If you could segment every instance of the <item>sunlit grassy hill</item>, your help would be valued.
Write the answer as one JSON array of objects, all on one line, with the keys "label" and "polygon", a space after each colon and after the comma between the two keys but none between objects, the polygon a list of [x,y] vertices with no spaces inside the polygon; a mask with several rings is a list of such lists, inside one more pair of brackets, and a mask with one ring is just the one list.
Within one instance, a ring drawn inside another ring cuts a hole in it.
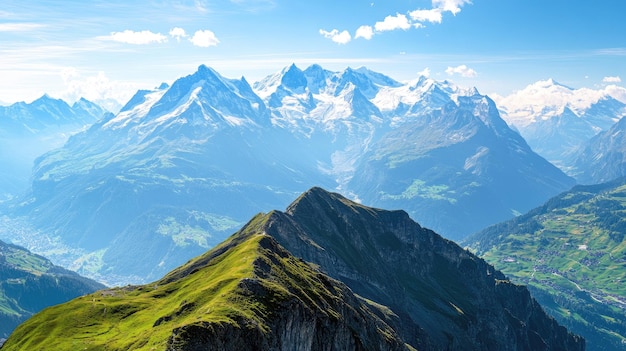
[{"label": "sunlit grassy hill", "polygon": [[626,179],[622,178],[609,183],[591,186],[578,186],[550,200],[544,205],[512,220],[491,227],[471,237],[466,244],[480,255],[515,281],[527,284],[540,303],[563,324],[587,338],[589,350],[615,350],[626,345]]}]

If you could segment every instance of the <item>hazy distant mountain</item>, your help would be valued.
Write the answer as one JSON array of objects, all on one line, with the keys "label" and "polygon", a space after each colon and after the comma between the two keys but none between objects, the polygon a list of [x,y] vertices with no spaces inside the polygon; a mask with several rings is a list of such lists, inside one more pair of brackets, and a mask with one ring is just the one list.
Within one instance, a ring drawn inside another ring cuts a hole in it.
[{"label": "hazy distant mountain", "polygon": [[618,178],[626,176],[626,119],[622,119],[609,129],[600,133],[581,146],[574,158],[572,164],[572,172],[581,184],[592,184],[606,182]]},{"label": "hazy distant mountain", "polygon": [[65,102],[45,95],[30,103],[19,102],[8,106],[0,106],[0,201],[9,196],[14,196],[26,190],[35,158],[52,149],[62,146],[70,135],[111,114],[95,104],[84,99],[77,100],[71,107]]},{"label": "hazy distant mountain", "polygon": [[503,117],[510,125],[518,129],[531,147],[535,151],[567,172],[571,169],[573,155],[579,147],[600,131],[605,131],[626,114],[626,89],[615,86],[609,86],[603,89],[596,90],[585,88],[573,89],[550,79],[546,81],[540,81],[530,85],[524,89],[506,97],[494,97]]},{"label": "hazy distant mountain", "polygon": [[293,65],[251,86],[245,79],[227,79],[206,66],[166,87],[137,93],[116,116],[104,118],[85,131],[70,138],[64,146],[41,157],[34,168],[32,190],[14,209],[14,216],[23,216],[34,224],[35,232],[76,248],[75,267],[79,272],[115,282],[142,281],[155,278],[212,246],[256,212],[286,205],[290,198],[314,185],[340,189],[369,205],[407,208],[412,217],[454,239],[529,209],[572,185],[574,181],[531,151],[523,140],[500,119],[493,102],[473,89],[460,89],[452,84],[424,78],[405,84],[363,68],[332,72],[315,65],[303,70]]},{"label": "hazy distant mountain", "polygon": [[16,326],[44,308],[71,300],[76,297],[90,293],[105,287],[92,280],[82,277],[75,273],[54,265],[48,260],[43,257],[36,255],[21,247],[0,242],[0,338],[6,338]]},{"label": "hazy distant mountain", "polygon": [[626,335],[626,250],[625,242],[626,222],[623,215],[626,210],[626,177],[609,183],[590,186],[578,186],[551,199],[542,206],[512,220],[495,225],[471,237],[464,243],[516,282],[527,284],[542,306],[561,323],[587,339],[589,350],[617,350],[623,348]]},{"label": "hazy distant mountain", "polygon": [[457,245],[418,225],[404,211],[386,211],[363,206],[336,194],[314,187],[293,202],[285,212],[275,211],[257,215],[240,230],[214,249],[190,261],[152,284],[104,290],[43,311],[19,327],[2,350],[57,350],[84,349],[132,350],[150,348],[170,350],[348,350],[584,350],[585,342],[549,318],[524,287],[511,284],[503,274]]},{"label": "hazy distant mountain", "polygon": [[544,159],[533,152],[519,135],[510,129],[500,117],[494,103],[487,97],[477,94],[456,96],[447,94],[435,84],[428,88],[426,97],[439,102],[442,107],[428,112],[420,112],[414,117],[409,111],[400,125],[384,134],[374,143],[359,161],[348,188],[365,203],[383,207],[405,209],[417,220],[424,225],[442,232],[448,238],[459,239],[488,225],[527,211],[551,196],[572,186],[574,181]]}]

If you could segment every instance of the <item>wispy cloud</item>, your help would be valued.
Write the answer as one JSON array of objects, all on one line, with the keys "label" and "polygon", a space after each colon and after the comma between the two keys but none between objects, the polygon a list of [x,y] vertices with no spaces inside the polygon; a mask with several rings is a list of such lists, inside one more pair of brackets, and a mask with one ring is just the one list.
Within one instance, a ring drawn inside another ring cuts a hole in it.
[{"label": "wispy cloud", "polygon": [[37,23],[12,22],[10,23],[0,23],[0,32],[25,32],[37,30],[45,27],[45,25]]},{"label": "wispy cloud", "polygon": [[242,8],[246,11],[251,12],[256,12],[270,9],[275,8],[276,4],[275,0],[230,0],[230,2],[237,5]]},{"label": "wispy cloud", "polygon": [[194,34],[189,40],[193,45],[200,47],[209,47],[218,45],[220,42],[216,36],[213,31],[207,30],[197,30]]},{"label": "wispy cloud", "polygon": [[459,75],[463,77],[470,78],[475,77],[479,74],[473,69],[472,69],[465,65],[460,65],[456,67],[448,67],[445,72],[450,76],[455,75]]},{"label": "wispy cloud", "polygon": [[326,31],[321,29],[320,28],[319,33],[325,37],[330,39],[334,42],[340,44],[345,44],[351,41],[352,38],[349,32],[345,30],[340,32],[339,30],[335,29],[334,29],[330,31]]},{"label": "wispy cloud", "polygon": [[619,83],[621,82],[621,78],[618,76],[606,76],[608,77],[604,77],[602,81],[605,83]]},{"label": "wispy cloud", "polygon": [[148,30],[140,31],[125,30],[121,32],[113,32],[108,36],[102,36],[97,39],[103,40],[107,40],[130,44],[139,45],[144,45],[154,43],[162,43],[167,42],[167,37],[160,33],[155,33]]}]

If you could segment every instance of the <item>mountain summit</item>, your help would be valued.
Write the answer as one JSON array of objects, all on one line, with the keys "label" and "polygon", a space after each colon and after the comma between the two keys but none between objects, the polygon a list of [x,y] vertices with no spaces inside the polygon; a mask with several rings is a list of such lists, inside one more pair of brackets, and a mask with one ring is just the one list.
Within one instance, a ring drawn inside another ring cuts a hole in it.
[{"label": "mountain summit", "polygon": [[571,334],[546,315],[524,287],[514,285],[482,260],[429,230],[423,229],[402,211],[387,211],[366,207],[319,188],[313,188],[302,195],[283,212],[274,211],[256,216],[226,241],[212,250],[176,269],[154,283],[102,291],[44,311],[19,327],[8,340],[3,350],[56,350],[106,347],[110,350],[162,349],[171,350],[219,350],[230,349],[277,350],[584,350],[584,340]]}]

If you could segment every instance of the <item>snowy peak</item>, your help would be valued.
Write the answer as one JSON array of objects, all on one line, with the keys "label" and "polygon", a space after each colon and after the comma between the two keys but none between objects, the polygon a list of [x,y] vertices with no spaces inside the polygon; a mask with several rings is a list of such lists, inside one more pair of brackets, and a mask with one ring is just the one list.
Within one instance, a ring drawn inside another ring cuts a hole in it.
[{"label": "snowy peak", "polygon": [[294,63],[279,72],[269,76],[254,84],[255,92],[266,101],[274,101],[273,105],[277,106],[276,101],[281,100],[288,95],[301,95],[305,94],[339,96],[351,84],[362,92],[368,99],[372,99],[382,87],[398,87],[402,84],[386,76],[369,70],[363,67],[356,69],[348,68],[340,72],[334,72],[326,70],[315,64],[302,71]]},{"label": "snowy peak", "polygon": [[307,80],[302,71],[293,63],[283,74],[281,80],[281,85],[286,88],[297,93],[303,93],[306,88],[308,84]]},{"label": "snowy peak", "polygon": [[376,96],[382,87],[399,87],[401,84],[388,77],[381,74],[370,71],[363,67],[356,70],[349,67],[342,72],[336,74],[331,79],[331,85],[336,96],[349,84],[352,84],[362,92],[366,97],[370,99]]},{"label": "snowy peak", "polygon": [[611,100],[621,105],[622,108],[626,107],[625,103],[620,102],[613,97],[608,88],[596,90],[586,88],[574,89],[559,83],[552,79],[549,79],[531,84],[525,88],[506,97],[493,96],[496,102],[503,113],[506,120],[517,127],[522,129],[533,123],[559,116],[568,108],[578,116],[583,117],[594,105],[603,100]]},{"label": "snowy peak", "polygon": [[8,135],[35,134],[50,128],[63,128],[67,126],[81,127],[91,124],[107,115],[108,111],[95,104],[83,99],[79,100],[71,106],[66,102],[60,99],[56,99],[44,94],[43,96],[30,103],[21,102],[15,103],[9,106],[0,106],[0,119],[3,123],[0,127],[0,133],[4,133]]},{"label": "snowy peak", "polygon": [[494,96],[503,118],[517,129],[533,149],[542,156],[560,167],[567,172],[572,172],[572,157],[582,145],[599,132],[609,128],[626,114],[626,104],[615,98],[621,90],[615,86],[610,86],[600,89],[579,88],[575,89],[556,82],[552,78],[531,84],[525,88],[506,97]]},{"label": "snowy peak", "polygon": [[105,124],[104,127],[117,128],[138,124],[155,124],[202,125],[209,126],[214,129],[223,126],[236,126],[263,123],[269,119],[269,114],[263,101],[257,96],[244,78],[238,80],[225,78],[211,68],[201,65],[195,73],[177,80],[170,86],[162,85],[161,89],[140,91],[125,105],[117,116]]},{"label": "snowy peak", "polygon": [[470,96],[479,95],[478,91],[474,88],[468,89],[462,89],[448,81],[436,81],[430,78],[420,76],[419,78],[397,87],[388,87],[382,88],[372,101],[386,115],[392,116],[396,124],[400,123],[426,113],[442,108],[451,103],[458,105],[458,98],[461,96]]}]

